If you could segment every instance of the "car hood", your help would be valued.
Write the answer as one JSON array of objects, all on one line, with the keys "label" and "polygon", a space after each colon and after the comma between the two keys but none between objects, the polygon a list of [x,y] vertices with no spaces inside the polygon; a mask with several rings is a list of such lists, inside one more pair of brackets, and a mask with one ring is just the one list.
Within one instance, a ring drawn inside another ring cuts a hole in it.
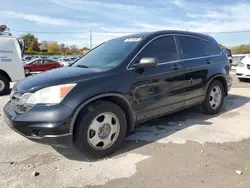
[{"label": "car hood", "polygon": [[28,92],[34,92],[40,89],[50,86],[64,84],[76,82],[80,81],[80,80],[93,78],[99,76],[101,76],[103,71],[106,69],[81,68],[77,67],[64,67],[66,68],[61,68],[49,71],[32,76],[30,76],[16,84],[15,89],[19,92],[25,93]]}]

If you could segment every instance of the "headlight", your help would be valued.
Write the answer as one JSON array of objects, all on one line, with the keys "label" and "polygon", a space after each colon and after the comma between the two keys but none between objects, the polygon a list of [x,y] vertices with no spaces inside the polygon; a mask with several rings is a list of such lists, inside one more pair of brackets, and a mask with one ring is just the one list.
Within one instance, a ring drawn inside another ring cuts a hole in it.
[{"label": "headlight", "polygon": [[238,67],[244,67],[246,65],[244,63],[240,62],[238,65]]},{"label": "headlight", "polygon": [[26,104],[33,104],[31,105],[40,104],[57,104],[61,102],[64,98],[76,85],[75,82],[74,84],[70,84],[58,85],[45,88],[38,91],[33,94],[27,99]]}]

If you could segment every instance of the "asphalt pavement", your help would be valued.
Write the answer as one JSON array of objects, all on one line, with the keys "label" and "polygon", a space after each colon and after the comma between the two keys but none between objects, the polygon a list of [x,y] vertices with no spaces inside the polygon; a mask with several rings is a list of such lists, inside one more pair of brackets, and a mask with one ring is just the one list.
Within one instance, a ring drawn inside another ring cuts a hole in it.
[{"label": "asphalt pavement", "polygon": [[235,72],[231,71],[234,80],[232,89],[226,99],[222,112],[218,115],[210,116],[202,114],[198,108],[193,108],[147,122],[139,126],[126,140],[120,150],[108,158],[95,161],[89,161],[75,149],[60,149],[32,142],[24,138],[13,131],[7,126],[3,119],[2,107],[8,100],[8,96],[4,96],[0,97],[0,177],[0,187],[9,188],[19,187],[31,188],[50,187],[48,188],[74,187],[78,188],[87,187],[102,187],[113,188],[122,187],[137,188],[141,187],[145,188],[150,187],[159,188],[163,187],[180,188],[204,188],[218,187],[223,188],[250,187],[250,111],[250,82],[239,82],[235,76]]}]

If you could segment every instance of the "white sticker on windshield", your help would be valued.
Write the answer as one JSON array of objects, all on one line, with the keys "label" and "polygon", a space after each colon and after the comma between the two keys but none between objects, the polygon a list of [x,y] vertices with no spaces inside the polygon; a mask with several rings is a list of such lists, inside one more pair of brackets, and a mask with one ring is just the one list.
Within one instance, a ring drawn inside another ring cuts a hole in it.
[{"label": "white sticker on windshield", "polygon": [[123,41],[125,42],[138,42],[142,40],[142,37],[138,38],[128,38]]}]

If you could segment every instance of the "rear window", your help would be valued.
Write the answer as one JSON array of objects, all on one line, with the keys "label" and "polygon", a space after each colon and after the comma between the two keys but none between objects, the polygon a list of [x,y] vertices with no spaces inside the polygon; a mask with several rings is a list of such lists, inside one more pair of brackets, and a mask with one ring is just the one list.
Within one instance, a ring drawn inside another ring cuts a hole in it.
[{"label": "rear window", "polygon": [[201,57],[206,56],[204,46],[201,40],[198,38],[186,36],[179,36],[179,39],[183,54],[183,58],[185,59]]},{"label": "rear window", "polygon": [[202,44],[203,43],[206,55],[210,56],[211,55],[217,55],[221,53],[221,50],[219,48],[212,44],[206,41],[202,40]]}]

